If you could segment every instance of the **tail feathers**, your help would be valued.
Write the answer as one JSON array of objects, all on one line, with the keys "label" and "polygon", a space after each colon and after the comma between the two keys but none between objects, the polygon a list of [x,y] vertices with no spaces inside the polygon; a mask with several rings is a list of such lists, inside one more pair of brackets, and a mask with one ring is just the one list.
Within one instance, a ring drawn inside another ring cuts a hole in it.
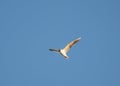
[{"label": "tail feathers", "polygon": [[69,59],[69,57],[67,56],[63,56],[66,58],[64,59]]}]

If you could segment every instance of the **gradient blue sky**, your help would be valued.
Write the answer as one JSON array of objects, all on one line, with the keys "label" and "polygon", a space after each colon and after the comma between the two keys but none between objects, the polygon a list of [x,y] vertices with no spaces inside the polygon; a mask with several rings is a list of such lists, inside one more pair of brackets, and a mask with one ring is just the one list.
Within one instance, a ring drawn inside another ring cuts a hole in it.
[{"label": "gradient blue sky", "polygon": [[[120,0],[1,0],[0,3],[0,63],[0,86],[120,86]],[[77,38],[78,37],[82,37],[82,39],[79,43],[74,46],[68,54],[70,58],[66,60],[60,55],[49,51],[48,48],[62,48],[69,42]]]}]

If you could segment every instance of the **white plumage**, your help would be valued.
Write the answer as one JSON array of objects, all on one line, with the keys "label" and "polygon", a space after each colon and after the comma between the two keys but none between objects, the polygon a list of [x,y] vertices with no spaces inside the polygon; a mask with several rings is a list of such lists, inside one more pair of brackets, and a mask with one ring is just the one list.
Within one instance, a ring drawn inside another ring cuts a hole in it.
[{"label": "white plumage", "polygon": [[58,52],[67,59],[69,58],[67,54],[67,53],[73,45],[77,43],[81,38],[81,37],[78,38],[69,43],[62,49],[56,49],[58,50],[54,49],[50,49],[48,50]]}]

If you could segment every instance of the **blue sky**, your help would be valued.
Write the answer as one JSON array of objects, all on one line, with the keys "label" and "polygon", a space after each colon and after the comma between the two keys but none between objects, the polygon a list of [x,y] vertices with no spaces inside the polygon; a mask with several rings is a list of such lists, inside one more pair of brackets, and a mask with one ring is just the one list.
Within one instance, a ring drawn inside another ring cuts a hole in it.
[{"label": "blue sky", "polygon": [[[120,86],[120,26],[120,0],[5,0],[7,1],[1,0],[0,3],[0,53],[1,51],[0,58],[0,86]],[[69,53],[68,51],[69,60],[65,60],[61,55],[51,52],[47,49],[52,48],[62,48],[69,42],[79,37],[82,37],[81,41],[73,47]]]}]

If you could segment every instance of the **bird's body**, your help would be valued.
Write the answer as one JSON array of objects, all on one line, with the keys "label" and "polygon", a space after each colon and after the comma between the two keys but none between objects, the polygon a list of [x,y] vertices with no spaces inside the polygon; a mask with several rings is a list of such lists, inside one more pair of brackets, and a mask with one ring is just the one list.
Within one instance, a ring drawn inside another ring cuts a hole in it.
[{"label": "bird's body", "polygon": [[64,49],[61,49],[60,52],[60,54],[66,58],[67,60],[69,58],[66,53]]},{"label": "bird's body", "polygon": [[60,49],[55,50],[57,49],[49,49],[50,51],[54,51],[59,53],[67,59],[69,58],[67,55],[67,53],[73,45],[77,43],[81,38],[77,38],[77,39],[69,43],[64,47],[66,48]]}]

